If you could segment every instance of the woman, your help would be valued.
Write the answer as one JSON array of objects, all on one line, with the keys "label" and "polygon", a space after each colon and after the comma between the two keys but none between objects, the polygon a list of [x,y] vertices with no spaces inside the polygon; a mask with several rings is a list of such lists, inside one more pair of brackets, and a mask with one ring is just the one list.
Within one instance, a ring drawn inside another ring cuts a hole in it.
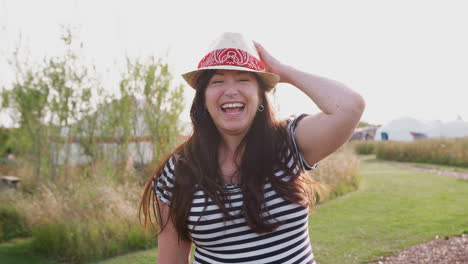
[{"label": "woman", "polygon": [[[196,247],[193,263],[315,263],[308,235],[308,209],[314,200],[313,183],[304,172],[315,168],[315,164],[340,147],[351,135],[363,112],[365,104],[361,96],[340,83],[297,70],[278,61],[259,44],[245,39],[241,34],[225,33],[213,45],[211,51],[200,62],[196,70],[183,75],[186,81],[197,91],[191,109],[193,135],[162,162],[157,170],[148,180],[140,207],[146,223],[154,224],[151,215],[155,215],[158,228],[158,263],[189,263],[192,242]],[[298,88],[320,108],[321,112],[314,115],[304,115],[285,121],[277,120],[268,100],[267,94],[279,82],[287,82]]]}]

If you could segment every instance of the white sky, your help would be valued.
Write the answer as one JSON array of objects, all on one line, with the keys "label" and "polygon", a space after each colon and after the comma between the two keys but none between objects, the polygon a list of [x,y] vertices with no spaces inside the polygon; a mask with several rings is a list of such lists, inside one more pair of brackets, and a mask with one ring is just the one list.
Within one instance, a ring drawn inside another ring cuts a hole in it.
[{"label": "white sky", "polygon": [[[277,58],[302,70],[341,81],[364,96],[367,106],[362,120],[381,125],[399,116],[410,116],[418,119],[452,121],[459,115],[468,122],[468,3],[464,1],[441,0],[437,1],[395,0],[390,1],[368,0],[340,1],[264,1],[260,0],[212,1],[203,0],[191,1],[131,1],[63,0],[51,1],[0,0],[0,85],[7,85],[13,75],[5,61],[18,41],[20,32],[33,58],[61,54],[60,24],[69,24],[79,26],[78,35],[85,45],[85,56],[96,64],[108,89],[117,89],[118,68],[124,61],[126,54],[132,57],[152,55],[161,56],[169,52],[168,59],[177,82],[183,82],[179,74],[194,68],[205,52],[209,43],[224,31],[242,32],[261,43]],[[302,112],[313,113],[319,111],[312,102],[291,85],[279,84],[278,101],[281,116]],[[188,109],[194,93],[187,86],[186,100],[187,108],[182,118],[188,121]]]}]

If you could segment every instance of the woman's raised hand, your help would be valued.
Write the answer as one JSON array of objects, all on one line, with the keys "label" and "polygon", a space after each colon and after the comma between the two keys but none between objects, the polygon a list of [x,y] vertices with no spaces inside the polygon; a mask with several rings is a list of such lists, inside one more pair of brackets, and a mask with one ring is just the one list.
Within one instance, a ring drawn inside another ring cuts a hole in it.
[{"label": "woman's raised hand", "polygon": [[276,74],[280,76],[280,82],[290,82],[289,78],[287,78],[287,72],[291,70],[290,67],[282,63],[274,57],[268,52],[266,50],[262,45],[257,42],[254,41],[255,46],[259,54],[261,60],[265,65],[267,71]]}]

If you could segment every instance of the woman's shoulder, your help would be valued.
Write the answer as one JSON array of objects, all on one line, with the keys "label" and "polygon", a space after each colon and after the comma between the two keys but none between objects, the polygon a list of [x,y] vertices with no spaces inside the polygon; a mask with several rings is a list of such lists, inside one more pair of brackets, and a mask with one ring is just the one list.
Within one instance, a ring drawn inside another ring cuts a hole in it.
[{"label": "woman's shoulder", "polygon": [[301,120],[305,117],[309,115],[308,114],[302,113],[303,114],[295,115],[291,115],[284,120],[285,123],[289,130],[290,129],[295,129],[300,120]]},{"label": "woman's shoulder", "polygon": [[175,178],[174,174],[177,160],[179,156],[173,152],[163,160],[159,166],[159,168],[153,177],[152,182],[152,186],[155,193],[159,198],[162,201],[167,204],[169,204],[172,196],[173,189],[175,185]]},{"label": "woman's shoulder", "polygon": [[317,167],[317,164],[309,165],[305,160],[297,144],[296,139],[296,129],[299,122],[304,118],[309,115],[304,113],[299,115],[292,115],[285,119],[285,128],[287,132],[288,136],[288,142],[287,146],[284,150],[287,163],[289,167],[293,167],[302,171],[306,171],[314,169]]}]

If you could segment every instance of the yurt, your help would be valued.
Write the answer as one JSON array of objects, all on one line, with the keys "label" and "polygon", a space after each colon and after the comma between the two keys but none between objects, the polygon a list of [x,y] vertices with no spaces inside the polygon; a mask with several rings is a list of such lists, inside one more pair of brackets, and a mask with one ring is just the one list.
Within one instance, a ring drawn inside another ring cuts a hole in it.
[{"label": "yurt", "polygon": [[422,121],[409,117],[403,117],[390,121],[389,123],[379,127],[375,134],[374,140],[385,140],[408,141],[412,141],[421,138],[447,138],[468,137],[468,123],[461,120],[454,121],[445,123],[441,121]]},{"label": "yurt", "polygon": [[414,137],[413,134],[419,134],[426,135],[428,128],[427,124],[423,122],[413,118],[407,117],[400,117],[402,118],[395,119],[377,129],[374,139],[377,140],[385,140],[408,141],[413,141]]}]

